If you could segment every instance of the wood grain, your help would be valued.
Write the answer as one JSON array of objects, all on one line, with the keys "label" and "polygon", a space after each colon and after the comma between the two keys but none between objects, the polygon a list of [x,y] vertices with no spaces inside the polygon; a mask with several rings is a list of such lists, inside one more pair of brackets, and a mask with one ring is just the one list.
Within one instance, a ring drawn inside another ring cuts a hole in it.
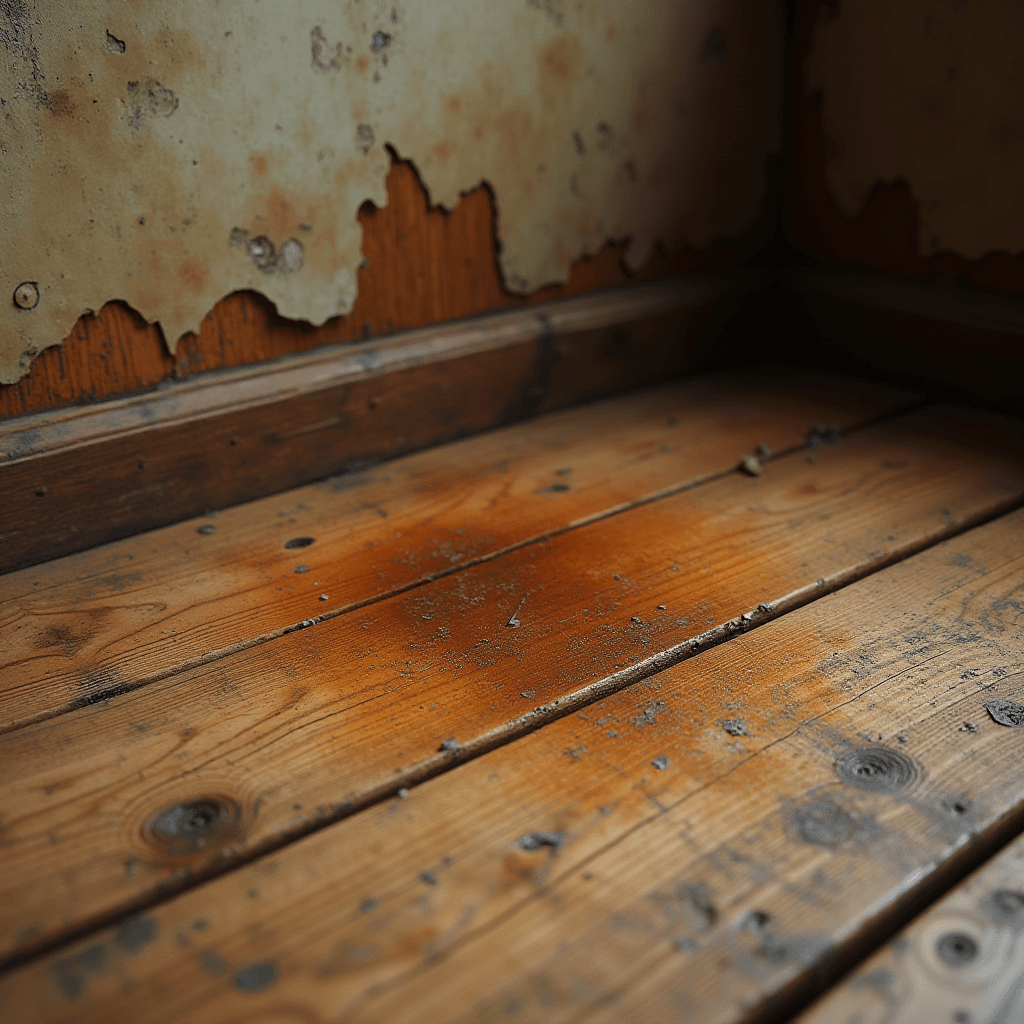
[{"label": "wood grain", "polygon": [[0,468],[0,571],[19,568],[340,473],[362,463],[380,461],[548,411],[657,383],[708,364],[726,321],[736,312],[736,295],[721,282],[685,280],[534,308],[529,315],[515,310],[472,323],[397,338],[348,353],[343,348],[261,370],[235,371],[228,379],[191,382],[154,399],[119,401],[112,410],[64,411],[19,420],[2,430],[14,462]]},{"label": "wood grain", "polygon": [[[654,676],[396,797],[14,972],[0,982],[0,999],[29,1009],[25,1021],[103,1021],[127,1015],[140,1022],[501,1021],[761,1021],[773,996],[810,983],[817,968],[989,835],[1009,815],[1024,823],[1024,789],[1017,771],[1024,734],[989,720],[983,702],[1020,696],[1024,665],[1019,596],[1024,585],[1024,513],[1017,512],[937,546]],[[876,764],[876,772],[838,771],[843,764]]]},{"label": "wood grain", "polygon": [[330,617],[628,504],[729,471],[762,443],[777,452],[801,445],[817,424],[832,424],[843,430],[912,402],[911,393],[789,369],[766,367],[707,376],[506,428],[260,501],[8,575],[0,602],[0,732],[145,684],[184,666],[198,664],[267,640],[307,619]]},{"label": "wood grain", "polygon": [[797,1024],[915,1024],[932,1021],[968,1022],[975,1024],[1024,1021],[1024,946],[1021,929],[1024,922],[1024,839],[1018,839],[927,910],[908,927],[797,1020]]},{"label": "wood grain", "polygon": [[253,292],[228,295],[211,310],[198,334],[183,338],[174,358],[167,352],[158,325],[149,325],[123,304],[110,302],[94,315],[83,316],[62,345],[44,351],[34,361],[28,375],[16,384],[0,386],[0,420],[150,390],[163,381],[183,379],[206,371],[240,366],[334,344],[359,341],[416,327],[527,305],[724,265],[750,255],[760,240],[715,243],[699,253],[682,251],[670,259],[659,252],[639,274],[628,274],[621,261],[624,245],[610,244],[592,259],[580,261],[566,285],[544,289],[527,300],[505,291],[496,261],[493,196],[485,186],[468,192],[452,212],[429,206],[426,194],[411,163],[394,159],[387,182],[388,205],[380,210],[367,203],[360,212],[365,264],[359,275],[359,295],[350,316],[333,319],[319,328],[279,317],[270,302]]},{"label": "wood grain", "polygon": [[294,838],[664,668],[706,646],[814,598],[1023,500],[1024,482],[1019,423],[938,407],[860,431],[843,441],[769,462],[760,477],[729,476],[514,551],[428,585],[104,702],[0,737],[0,758],[6,783],[2,806],[6,867],[0,886],[6,910],[0,928],[4,953],[26,952]]}]

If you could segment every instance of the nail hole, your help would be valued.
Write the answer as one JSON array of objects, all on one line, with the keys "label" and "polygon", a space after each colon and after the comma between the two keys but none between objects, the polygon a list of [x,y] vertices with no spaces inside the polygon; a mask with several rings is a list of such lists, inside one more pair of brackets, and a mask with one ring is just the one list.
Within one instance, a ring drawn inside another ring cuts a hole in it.
[{"label": "nail hole", "polygon": [[284,544],[284,548],[291,550],[306,548],[315,542],[315,538],[309,537],[297,537],[287,540]]},{"label": "nail hole", "polygon": [[941,801],[941,805],[948,814],[954,817],[959,817],[967,814],[971,806],[970,801],[963,797],[946,797]]}]

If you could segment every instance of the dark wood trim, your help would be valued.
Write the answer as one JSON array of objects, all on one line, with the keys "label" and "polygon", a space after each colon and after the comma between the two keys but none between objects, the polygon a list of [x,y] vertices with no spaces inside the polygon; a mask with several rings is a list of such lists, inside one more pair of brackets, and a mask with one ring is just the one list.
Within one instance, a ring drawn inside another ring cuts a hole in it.
[{"label": "dark wood trim", "polygon": [[1024,336],[1024,299],[966,288],[878,275],[826,270],[802,269],[789,271],[780,276],[781,283],[790,290],[802,294],[816,294],[869,307],[917,316],[971,329]]},{"label": "dark wood trim", "polygon": [[954,284],[942,284],[836,270],[801,268],[778,273],[774,281],[785,306],[777,312],[792,319],[793,347],[786,357],[799,362],[888,377],[892,382],[932,388],[937,393],[994,406],[1017,414],[1024,412],[1024,298],[984,292]]},{"label": "dark wood trim", "polygon": [[199,376],[146,394],[83,408],[58,410],[0,423],[0,572],[19,568],[476,432],[652,383],[709,363],[713,341],[740,304],[737,300],[764,284],[759,276],[729,278],[692,276],[412,331],[365,344],[337,346],[263,365]]}]

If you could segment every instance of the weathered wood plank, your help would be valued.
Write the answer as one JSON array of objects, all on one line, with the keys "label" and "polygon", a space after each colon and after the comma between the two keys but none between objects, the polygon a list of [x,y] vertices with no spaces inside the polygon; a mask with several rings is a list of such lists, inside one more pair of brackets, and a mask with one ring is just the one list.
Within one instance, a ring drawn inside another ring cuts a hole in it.
[{"label": "weathered wood plank", "polygon": [[816,423],[849,427],[913,401],[909,392],[781,368],[709,375],[503,429],[224,512],[13,573],[5,578],[0,606],[0,732],[40,719],[266,639],[307,619],[334,615],[617,507],[730,470],[761,442],[778,451],[802,444]]},{"label": "weathered wood plank", "polygon": [[499,314],[473,321],[420,330],[360,346],[349,346],[184,382],[160,392],[84,410],[63,410],[0,425],[1,448],[11,460],[0,467],[0,572],[16,569],[346,471],[355,462],[380,461],[548,411],[657,383],[711,362],[713,346],[747,285],[698,277]]},{"label": "weathered wood plank", "polygon": [[748,625],[778,614],[1024,499],[1019,423],[938,407],[866,429],[835,445],[771,461],[758,479],[735,474],[487,561],[464,572],[99,704],[0,737],[6,870],[0,882],[6,912],[0,926],[4,953],[30,950],[65,934],[295,837],[632,682]]},{"label": "weathered wood plank", "polygon": [[948,1021],[957,1024],[1014,1024],[1024,1017],[1024,839],[1017,840],[941,899],[798,1019],[799,1024],[919,1024]]},{"label": "weathered wood plank", "polygon": [[753,1021],[767,998],[808,982],[814,969],[1011,817],[1022,818],[1024,786],[1017,771],[1024,731],[998,726],[983,708],[994,699],[1020,699],[1024,644],[1019,623],[1024,577],[1024,512],[1017,512],[943,543],[633,686],[389,800],[0,979],[0,1000],[29,1008],[28,1021],[204,1021],[525,1021]]}]

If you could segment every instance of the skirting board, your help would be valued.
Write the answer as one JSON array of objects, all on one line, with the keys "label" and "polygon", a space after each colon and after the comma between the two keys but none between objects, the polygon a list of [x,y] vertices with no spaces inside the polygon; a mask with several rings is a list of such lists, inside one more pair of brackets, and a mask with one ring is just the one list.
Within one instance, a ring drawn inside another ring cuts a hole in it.
[{"label": "skirting board", "polygon": [[16,569],[494,427],[660,381],[709,363],[716,339],[747,297],[765,284],[760,274],[731,277],[689,276],[412,331],[365,343],[335,346],[271,363],[207,374],[142,394],[91,406],[59,410],[0,423],[0,573]]}]

